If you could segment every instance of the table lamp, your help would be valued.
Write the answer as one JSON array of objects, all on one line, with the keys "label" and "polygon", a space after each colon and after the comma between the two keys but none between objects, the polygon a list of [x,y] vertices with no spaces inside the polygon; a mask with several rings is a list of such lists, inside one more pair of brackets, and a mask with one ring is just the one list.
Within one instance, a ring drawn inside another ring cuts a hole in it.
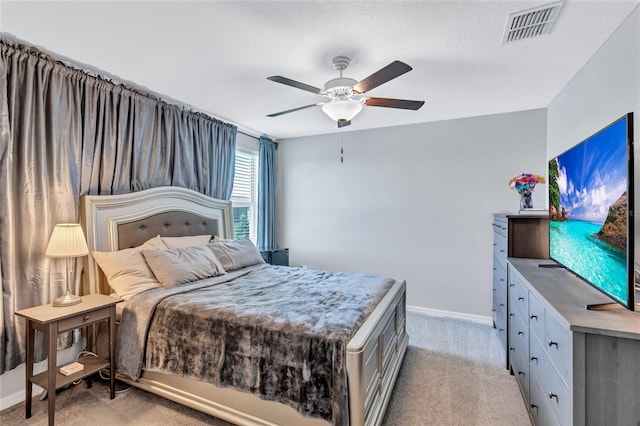
[{"label": "table lamp", "polygon": [[70,275],[73,271],[69,267],[72,258],[86,256],[89,252],[83,232],[79,224],[65,223],[55,225],[45,252],[46,256],[54,258],[66,258],[66,264],[67,288],[65,295],[54,300],[53,306],[68,306],[80,303],[82,299],[78,296],[71,294],[69,290]]}]

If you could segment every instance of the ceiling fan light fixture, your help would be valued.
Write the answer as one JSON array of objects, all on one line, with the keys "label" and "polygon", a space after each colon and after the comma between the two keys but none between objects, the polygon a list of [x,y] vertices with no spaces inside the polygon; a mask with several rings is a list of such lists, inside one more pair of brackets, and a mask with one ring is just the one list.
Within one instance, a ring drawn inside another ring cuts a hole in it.
[{"label": "ceiling fan light fixture", "polygon": [[361,111],[363,107],[362,103],[358,101],[333,99],[331,102],[322,105],[323,112],[329,116],[332,120],[337,122],[341,120],[350,121]]}]

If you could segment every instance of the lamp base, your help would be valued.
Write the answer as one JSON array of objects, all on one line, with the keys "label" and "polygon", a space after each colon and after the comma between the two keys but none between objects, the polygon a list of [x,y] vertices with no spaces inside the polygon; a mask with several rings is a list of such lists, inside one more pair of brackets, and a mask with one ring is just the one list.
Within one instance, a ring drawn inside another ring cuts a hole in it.
[{"label": "lamp base", "polygon": [[79,303],[82,301],[81,297],[74,295],[72,295],[67,289],[66,294],[54,300],[53,305],[55,307],[61,307],[74,305]]}]

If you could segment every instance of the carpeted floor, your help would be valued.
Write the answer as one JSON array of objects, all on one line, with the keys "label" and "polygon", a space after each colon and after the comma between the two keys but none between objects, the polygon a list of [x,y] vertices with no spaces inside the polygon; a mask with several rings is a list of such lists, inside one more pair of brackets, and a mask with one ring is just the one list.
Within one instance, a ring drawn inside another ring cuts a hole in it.
[{"label": "carpeted floor", "polygon": [[[503,367],[504,359],[497,336],[490,327],[462,321],[408,314],[407,326],[410,337],[410,344],[383,423],[387,426],[453,425],[530,426],[530,421],[514,377]],[[56,425],[203,425],[226,426],[230,424],[207,415],[137,389],[120,391],[114,400],[110,400],[107,384],[97,383],[89,390],[82,384],[58,392],[56,400]],[[47,425],[47,402],[35,398],[31,419],[24,420],[24,405],[20,404],[0,413],[0,425]]]}]

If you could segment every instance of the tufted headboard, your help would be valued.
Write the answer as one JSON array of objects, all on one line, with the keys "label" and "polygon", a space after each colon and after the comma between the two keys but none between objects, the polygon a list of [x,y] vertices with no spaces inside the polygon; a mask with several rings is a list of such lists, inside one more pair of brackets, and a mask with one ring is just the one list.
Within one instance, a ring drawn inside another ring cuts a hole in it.
[{"label": "tufted headboard", "polygon": [[[233,238],[233,219],[230,201],[213,199],[197,192],[179,187],[159,187],[128,194],[100,196],[85,196],[81,198],[81,222],[84,229],[90,251],[112,251],[137,246],[156,236],[218,235],[222,238]],[[104,280],[103,274],[90,254],[85,265],[85,282],[83,293],[106,293],[110,291]]]},{"label": "tufted headboard", "polygon": [[220,235],[218,223],[218,220],[209,218],[183,211],[169,211],[126,223],[119,224],[117,228],[118,238],[118,249],[124,249],[138,246],[150,239],[158,235],[165,237],[172,237],[194,235]]}]

